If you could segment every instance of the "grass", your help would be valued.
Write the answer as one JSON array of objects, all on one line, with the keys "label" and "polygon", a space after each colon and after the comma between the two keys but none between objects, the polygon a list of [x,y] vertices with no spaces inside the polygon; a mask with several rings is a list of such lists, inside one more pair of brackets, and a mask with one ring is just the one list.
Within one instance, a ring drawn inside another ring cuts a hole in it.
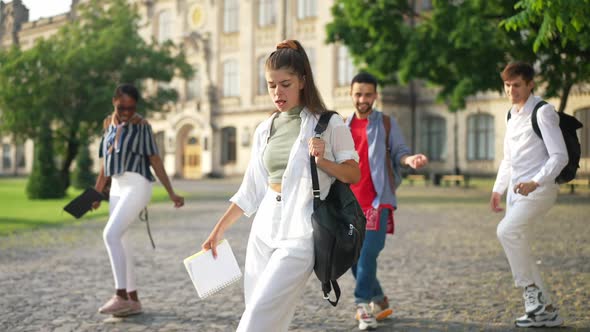
[{"label": "grass", "polygon": [[[103,203],[99,209],[88,213],[78,220],[75,219],[64,211],[62,207],[83,191],[69,187],[66,197],[59,199],[37,200],[29,200],[26,196],[25,190],[27,179],[21,178],[0,178],[0,236],[5,236],[14,233],[34,229],[41,227],[54,227],[64,224],[77,222],[100,217],[104,217],[108,215],[108,204]],[[160,202],[168,200],[168,196],[164,188],[159,186],[154,186],[153,194],[151,202]]]}]

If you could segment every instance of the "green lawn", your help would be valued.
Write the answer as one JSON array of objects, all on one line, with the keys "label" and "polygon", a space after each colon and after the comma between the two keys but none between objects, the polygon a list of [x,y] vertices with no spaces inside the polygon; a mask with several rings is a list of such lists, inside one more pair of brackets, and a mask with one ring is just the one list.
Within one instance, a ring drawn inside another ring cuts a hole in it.
[{"label": "green lawn", "polygon": [[[62,207],[82,191],[70,187],[65,198],[61,199],[39,200],[31,200],[27,199],[25,191],[26,183],[27,179],[19,178],[0,178],[0,236],[4,236],[16,232],[33,229],[40,227],[55,226],[67,223],[71,223],[99,217],[104,217],[108,215],[108,204],[102,204],[98,210],[89,212],[78,220],[77,220],[64,211]],[[155,186],[151,202],[160,202],[168,200],[168,196],[164,188],[160,186]]]}]

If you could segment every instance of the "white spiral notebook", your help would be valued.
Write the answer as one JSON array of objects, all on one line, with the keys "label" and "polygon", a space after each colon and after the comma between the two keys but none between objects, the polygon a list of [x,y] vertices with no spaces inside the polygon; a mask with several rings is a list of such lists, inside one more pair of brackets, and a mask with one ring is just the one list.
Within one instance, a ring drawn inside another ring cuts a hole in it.
[{"label": "white spiral notebook", "polygon": [[202,251],[184,259],[184,264],[200,298],[205,298],[211,295],[237,281],[241,278],[242,274],[232,250],[227,240],[223,239],[217,246],[217,258],[213,258],[212,250]]}]

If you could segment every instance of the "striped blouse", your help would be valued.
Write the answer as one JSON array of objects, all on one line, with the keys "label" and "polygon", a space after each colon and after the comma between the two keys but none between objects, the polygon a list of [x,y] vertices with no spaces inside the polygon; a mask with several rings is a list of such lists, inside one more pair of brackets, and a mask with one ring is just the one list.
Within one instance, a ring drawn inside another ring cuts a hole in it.
[{"label": "striped blouse", "polygon": [[156,181],[150,170],[150,163],[149,156],[158,154],[158,150],[150,124],[138,124],[128,124],[124,126],[120,135],[118,147],[113,147],[111,150],[111,145],[115,144],[113,139],[108,140],[108,137],[113,137],[117,130],[114,124],[108,127],[101,140],[99,150],[99,157],[104,159],[104,172],[106,177],[121,174],[127,171],[139,173],[150,181]]}]

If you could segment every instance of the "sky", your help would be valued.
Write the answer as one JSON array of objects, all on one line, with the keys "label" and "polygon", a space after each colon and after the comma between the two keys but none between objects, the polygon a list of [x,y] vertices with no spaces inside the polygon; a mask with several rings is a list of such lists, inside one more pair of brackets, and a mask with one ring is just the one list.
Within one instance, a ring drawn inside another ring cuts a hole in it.
[{"label": "sky", "polygon": [[70,10],[71,0],[21,0],[29,10],[29,21],[34,21],[42,17],[48,17],[67,12]]}]

